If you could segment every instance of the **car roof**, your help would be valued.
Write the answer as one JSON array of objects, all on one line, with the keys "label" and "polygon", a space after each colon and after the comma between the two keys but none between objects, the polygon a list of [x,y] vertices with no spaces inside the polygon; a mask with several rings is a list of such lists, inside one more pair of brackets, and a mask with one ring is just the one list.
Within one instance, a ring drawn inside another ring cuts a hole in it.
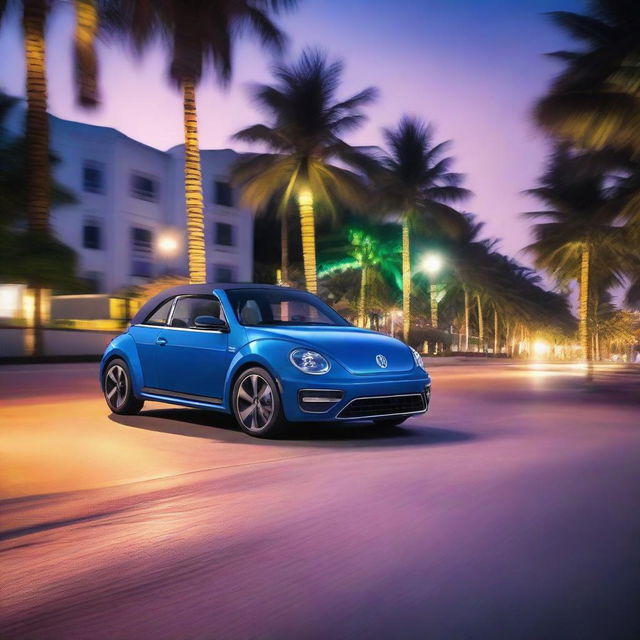
[{"label": "car roof", "polygon": [[132,318],[131,324],[140,324],[161,304],[168,299],[180,295],[211,295],[216,290],[260,289],[271,290],[287,289],[288,290],[299,291],[290,287],[284,287],[279,285],[244,283],[205,283],[203,284],[188,284],[175,286],[167,289],[157,294],[145,302]]}]

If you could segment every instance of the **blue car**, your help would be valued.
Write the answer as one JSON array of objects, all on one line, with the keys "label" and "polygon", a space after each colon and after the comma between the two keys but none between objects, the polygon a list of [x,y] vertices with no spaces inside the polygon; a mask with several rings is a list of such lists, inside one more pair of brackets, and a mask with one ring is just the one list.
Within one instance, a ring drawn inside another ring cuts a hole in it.
[{"label": "blue car", "polygon": [[173,287],[147,301],[135,315],[127,331],[110,342],[102,359],[100,373],[103,392],[111,412],[130,415],[141,410],[146,399],[233,414],[241,428],[251,436],[274,437],[287,423],[368,420],[394,425],[429,409],[431,382],[420,355],[402,342],[379,333],[354,327],[316,296],[304,291],[271,285],[203,284]]}]

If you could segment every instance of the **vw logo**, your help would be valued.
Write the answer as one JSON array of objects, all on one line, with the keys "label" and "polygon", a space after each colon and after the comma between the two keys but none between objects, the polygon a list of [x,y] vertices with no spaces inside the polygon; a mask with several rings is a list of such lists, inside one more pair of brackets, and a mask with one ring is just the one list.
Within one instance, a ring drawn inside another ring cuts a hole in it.
[{"label": "vw logo", "polygon": [[377,354],[375,360],[379,367],[383,368],[387,368],[388,364],[387,358],[381,354]]}]

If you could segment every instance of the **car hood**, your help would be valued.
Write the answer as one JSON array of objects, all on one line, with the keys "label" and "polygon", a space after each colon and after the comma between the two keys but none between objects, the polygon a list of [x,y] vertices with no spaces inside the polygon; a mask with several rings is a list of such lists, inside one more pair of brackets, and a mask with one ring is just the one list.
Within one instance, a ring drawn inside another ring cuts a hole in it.
[{"label": "car hood", "polygon": [[[298,327],[252,327],[246,326],[249,341],[264,339],[280,339],[315,350],[335,360],[353,374],[370,374],[386,372],[406,372],[412,370],[415,366],[412,353],[406,345],[398,340],[376,332],[354,327],[328,327],[320,326]],[[375,359],[378,355],[386,359],[387,367],[381,367]]]}]

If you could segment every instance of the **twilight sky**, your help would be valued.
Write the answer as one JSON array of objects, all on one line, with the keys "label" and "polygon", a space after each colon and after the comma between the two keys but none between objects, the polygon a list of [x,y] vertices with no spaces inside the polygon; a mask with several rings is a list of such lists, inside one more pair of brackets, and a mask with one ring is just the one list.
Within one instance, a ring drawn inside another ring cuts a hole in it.
[{"label": "twilight sky", "polygon": [[[464,207],[486,222],[486,234],[503,238],[502,249],[515,256],[528,241],[527,224],[517,213],[536,207],[521,191],[532,186],[543,165],[546,151],[544,140],[531,124],[530,111],[534,99],[543,93],[558,64],[541,54],[567,46],[566,39],[541,13],[554,10],[582,11],[585,2],[576,0],[301,0],[298,10],[279,19],[290,38],[289,56],[295,55],[306,45],[321,46],[347,62],[342,95],[346,96],[372,84],[380,88],[381,97],[369,111],[370,121],[348,139],[355,144],[380,144],[380,127],[394,125],[403,113],[417,114],[435,123],[438,140],[452,139],[456,170],[467,174],[466,185],[476,194]],[[166,58],[160,47],[149,51],[142,60],[136,61],[116,43],[100,46],[102,106],[94,113],[76,107],[71,86],[71,49],[72,19],[70,6],[56,10],[49,24],[48,36],[50,111],[57,116],[116,128],[133,138],[164,150],[182,142],[182,118],[180,94],[166,83]],[[229,136],[238,129],[261,119],[247,99],[246,87],[249,82],[269,82],[269,58],[245,40],[237,48],[235,73],[230,89],[224,93],[208,77],[201,86],[198,104],[201,148],[229,147]],[[18,23],[14,15],[0,30],[0,89],[15,95],[24,95],[24,68]]]}]

